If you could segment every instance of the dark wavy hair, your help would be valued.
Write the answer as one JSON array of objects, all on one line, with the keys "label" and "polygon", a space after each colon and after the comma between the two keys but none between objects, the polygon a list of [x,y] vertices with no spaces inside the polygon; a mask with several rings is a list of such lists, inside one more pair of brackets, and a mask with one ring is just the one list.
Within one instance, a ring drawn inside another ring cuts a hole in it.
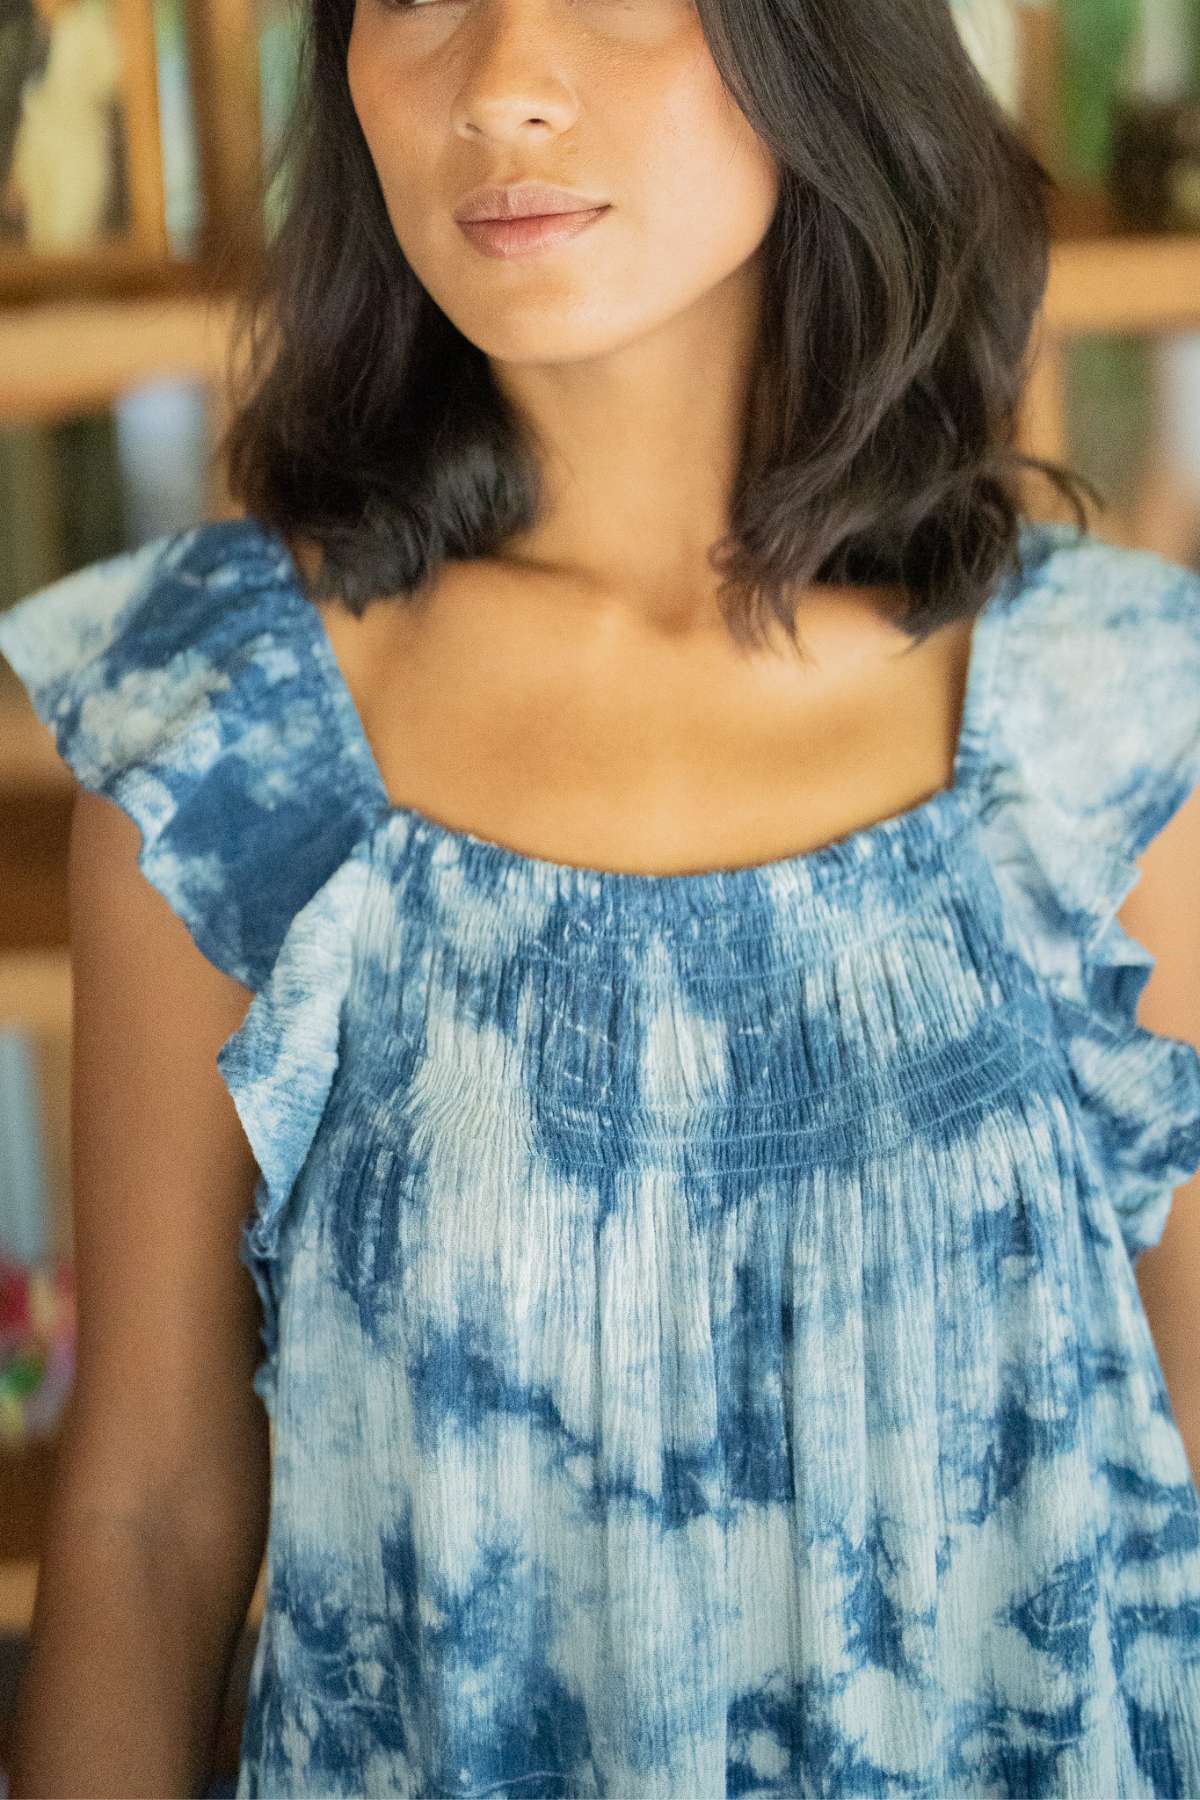
[{"label": "dark wavy hair", "polygon": [[[1018,411],[1050,260],[1046,189],[1058,187],[974,65],[946,0],[696,0],[712,58],[727,88],[778,164],[781,197],[767,234],[760,338],[726,535],[709,549],[722,615],[737,643],[760,643],[772,613],[795,643],[798,590],[816,584],[899,586],[905,594],[902,627],[918,642],[943,624],[979,613],[1002,574],[1019,567],[1020,472],[1037,468],[1068,498],[1081,533],[1088,525],[1079,487],[1104,504],[1086,477],[1015,448]],[[294,103],[264,175],[264,193],[281,182],[278,224],[237,285],[232,347],[241,353],[217,454],[232,501],[293,544],[307,539],[322,559],[306,590],[359,614],[373,598],[416,595],[447,560],[490,555],[536,522],[542,491],[536,445],[493,379],[488,360],[431,299],[400,250],[349,91],[346,64],[355,0],[298,0]]]}]

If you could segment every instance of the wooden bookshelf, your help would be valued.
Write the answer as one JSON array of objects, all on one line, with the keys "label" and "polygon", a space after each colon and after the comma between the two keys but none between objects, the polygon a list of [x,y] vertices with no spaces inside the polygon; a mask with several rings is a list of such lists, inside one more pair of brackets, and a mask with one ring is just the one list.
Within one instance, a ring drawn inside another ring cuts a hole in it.
[{"label": "wooden bookshelf", "polygon": [[1043,457],[1063,461],[1070,455],[1066,424],[1065,353],[1070,340],[1100,333],[1161,334],[1200,329],[1200,233],[1140,234],[1122,226],[1107,194],[1084,190],[1051,196],[1052,253],[1045,297],[1034,335],[1035,355],[1024,399],[1023,448]]}]

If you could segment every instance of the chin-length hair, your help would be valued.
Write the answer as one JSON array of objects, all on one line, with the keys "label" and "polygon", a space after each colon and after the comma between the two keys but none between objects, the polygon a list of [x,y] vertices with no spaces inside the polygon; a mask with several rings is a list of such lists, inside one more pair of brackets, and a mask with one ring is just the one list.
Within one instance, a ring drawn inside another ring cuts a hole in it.
[{"label": "chin-length hair", "polygon": [[[817,584],[899,587],[903,628],[916,642],[949,621],[977,615],[1005,574],[1020,570],[1021,483],[1036,469],[1066,495],[1080,533],[1088,527],[1080,486],[1101,506],[1104,498],[1085,476],[1016,448],[1019,405],[1031,365],[1051,246],[1046,191],[1058,186],[976,68],[946,0],[695,0],[712,58],[729,92],[778,165],[780,199],[764,240],[761,324],[726,532],[709,550],[718,606],[737,644],[761,645],[774,617],[795,643],[803,590]],[[276,225],[236,286],[234,345],[240,351],[217,455],[233,503],[321,558],[305,590],[360,614],[373,598],[417,596],[446,561],[501,554],[507,539],[536,525],[542,500],[538,443],[493,380],[489,360],[434,303],[400,250],[349,91],[346,62],[355,0],[297,0],[294,101],[264,175],[264,192],[280,182]]]}]

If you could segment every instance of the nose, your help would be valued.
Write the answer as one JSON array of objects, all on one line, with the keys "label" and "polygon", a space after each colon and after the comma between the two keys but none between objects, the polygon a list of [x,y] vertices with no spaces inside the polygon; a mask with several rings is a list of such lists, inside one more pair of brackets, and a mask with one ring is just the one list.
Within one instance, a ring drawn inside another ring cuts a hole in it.
[{"label": "nose", "polygon": [[498,141],[551,138],[572,128],[578,116],[578,100],[561,72],[565,62],[562,38],[524,7],[503,2],[487,8],[477,31],[463,42],[466,65],[453,110],[457,134],[472,140],[484,136]]}]

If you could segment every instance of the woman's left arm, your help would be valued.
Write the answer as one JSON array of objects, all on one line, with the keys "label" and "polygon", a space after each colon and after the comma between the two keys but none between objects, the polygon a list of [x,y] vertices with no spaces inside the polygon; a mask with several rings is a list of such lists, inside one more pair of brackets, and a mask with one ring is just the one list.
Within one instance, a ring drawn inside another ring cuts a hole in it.
[{"label": "woman's left arm", "polygon": [[[1138,859],[1142,877],[1117,913],[1119,922],[1157,958],[1138,1003],[1137,1022],[1149,1029],[1191,1042],[1200,1051],[1200,792],[1197,788]],[[1137,1257],[1136,1278],[1193,1473],[1200,1484],[1200,1173],[1176,1190],[1161,1241]]]}]

